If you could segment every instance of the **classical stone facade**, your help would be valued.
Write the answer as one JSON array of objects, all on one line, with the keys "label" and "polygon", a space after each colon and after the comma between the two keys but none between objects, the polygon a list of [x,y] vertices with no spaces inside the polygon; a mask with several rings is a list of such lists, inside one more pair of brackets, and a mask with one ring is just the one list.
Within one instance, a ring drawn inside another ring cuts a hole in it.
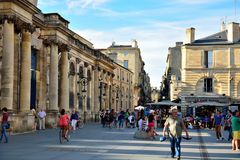
[{"label": "classical stone facade", "polygon": [[102,52],[107,55],[117,63],[128,69],[133,72],[133,79],[132,81],[134,89],[133,90],[133,106],[143,105],[151,99],[150,94],[151,90],[150,83],[150,79],[146,72],[145,73],[144,66],[145,64],[143,60],[142,60],[140,48],[139,48],[136,40],[132,40],[132,45],[116,45],[114,41],[111,46],[106,49],[101,49]]},{"label": "classical stone facade", "polygon": [[171,100],[178,98],[181,98],[182,102],[190,103],[201,103],[206,102],[207,105],[215,104],[217,105],[238,104],[240,95],[240,55],[240,36],[239,32],[240,28],[238,23],[229,23],[227,27],[222,27],[221,31],[217,33],[201,39],[195,40],[195,29],[193,28],[187,29],[186,34],[186,40],[185,44],[179,44],[175,47],[169,49],[168,62],[168,66],[165,75],[166,79],[169,79],[169,91]]},{"label": "classical stone facade", "polygon": [[134,110],[133,103],[133,72],[132,72],[128,69],[116,63],[115,64],[115,68],[114,73],[115,75],[113,81],[113,86],[112,103],[113,107],[111,107],[117,111],[124,110],[128,109],[132,111]]},{"label": "classical stone facade", "polygon": [[99,51],[94,49],[92,43],[86,40],[68,28],[69,22],[56,13],[44,14],[37,7],[37,0],[0,0],[0,19],[1,23],[0,27],[1,31],[0,44],[1,96],[1,107],[6,107],[10,110],[11,116],[11,125],[15,133],[19,132],[31,130],[35,119],[29,110],[42,108],[47,111],[47,118],[46,122],[49,127],[56,127],[58,120],[58,110],[63,108],[68,112],[75,107],[86,120],[92,120],[97,117],[98,112],[100,109],[109,107],[112,101],[111,99],[114,75],[116,64],[108,57]]}]

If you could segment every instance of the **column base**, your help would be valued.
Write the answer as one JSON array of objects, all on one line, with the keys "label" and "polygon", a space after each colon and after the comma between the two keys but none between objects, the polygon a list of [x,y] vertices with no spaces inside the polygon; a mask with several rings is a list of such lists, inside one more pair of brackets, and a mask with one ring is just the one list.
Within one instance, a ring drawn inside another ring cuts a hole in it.
[{"label": "column base", "polygon": [[46,119],[46,128],[57,128],[58,127],[59,117],[59,112],[54,110],[48,110],[46,114],[47,114]]},{"label": "column base", "polygon": [[11,112],[9,118],[10,123],[10,127],[13,133],[21,133],[25,132],[34,131],[35,129],[34,130],[35,119],[33,114],[29,113],[28,113],[21,112],[17,114],[13,113],[11,115]]}]

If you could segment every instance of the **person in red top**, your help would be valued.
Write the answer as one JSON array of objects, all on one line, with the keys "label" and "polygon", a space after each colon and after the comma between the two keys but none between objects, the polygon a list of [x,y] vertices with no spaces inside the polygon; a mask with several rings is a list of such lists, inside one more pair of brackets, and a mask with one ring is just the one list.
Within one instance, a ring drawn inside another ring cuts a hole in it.
[{"label": "person in red top", "polygon": [[64,135],[66,136],[64,136],[67,140],[68,130],[68,125],[70,121],[70,119],[68,115],[69,114],[65,114],[65,110],[63,108],[60,113],[59,125],[61,129],[62,128],[64,131]]},{"label": "person in red top", "polygon": [[6,129],[8,125],[8,116],[7,109],[5,106],[2,110],[3,112],[1,126],[2,132],[1,130],[0,144],[2,141],[4,135],[5,141],[4,143],[8,143],[8,138],[6,133]]}]

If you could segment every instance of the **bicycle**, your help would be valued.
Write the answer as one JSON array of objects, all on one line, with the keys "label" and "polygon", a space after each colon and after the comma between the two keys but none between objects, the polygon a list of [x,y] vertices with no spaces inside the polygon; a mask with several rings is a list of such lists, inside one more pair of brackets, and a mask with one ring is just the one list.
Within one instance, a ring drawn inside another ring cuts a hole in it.
[{"label": "bicycle", "polygon": [[59,141],[61,145],[65,139],[68,143],[70,139],[70,128],[68,125],[68,132],[65,138],[65,132],[66,132],[64,128],[62,127],[60,127],[59,134]]},{"label": "bicycle", "polygon": [[80,117],[78,121],[77,120],[77,125],[75,126],[79,129],[82,129],[84,127],[84,123],[82,119]]}]

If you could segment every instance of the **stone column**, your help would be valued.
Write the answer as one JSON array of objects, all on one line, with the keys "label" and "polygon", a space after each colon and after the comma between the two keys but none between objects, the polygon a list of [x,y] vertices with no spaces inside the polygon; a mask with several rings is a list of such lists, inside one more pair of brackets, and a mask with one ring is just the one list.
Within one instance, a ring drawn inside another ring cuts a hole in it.
[{"label": "stone column", "polygon": [[68,71],[69,67],[68,56],[68,50],[65,46],[61,51],[60,74],[60,105],[60,109],[66,109],[64,110],[69,111],[69,82]]},{"label": "stone column", "polygon": [[100,103],[99,98],[100,94],[99,89],[99,77],[98,68],[97,66],[93,72],[94,72],[94,79],[93,77],[94,83],[94,112],[98,112],[100,108],[99,109]]},{"label": "stone column", "polygon": [[52,42],[50,45],[50,71],[49,92],[49,111],[58,111],[58,46],[57,44]]},{"label": "stone column", "polygon": [[14,25],[12,20],[8,19],[5,19],[3,23],[3,46],[2,65],[1,92],[1,108],[6,107],[10,110],[13,110],[13,93],[14,73]]},{"label": "stone column", "polygon": [[31,33],[27,30],[24,29],[22,33],[22,51],[21,62],[22,60],[21,67],[21,73],[20,92],[20,111],[25,112],[23,111],[28,111],[30,110],[30,106],[31,88]]}]

